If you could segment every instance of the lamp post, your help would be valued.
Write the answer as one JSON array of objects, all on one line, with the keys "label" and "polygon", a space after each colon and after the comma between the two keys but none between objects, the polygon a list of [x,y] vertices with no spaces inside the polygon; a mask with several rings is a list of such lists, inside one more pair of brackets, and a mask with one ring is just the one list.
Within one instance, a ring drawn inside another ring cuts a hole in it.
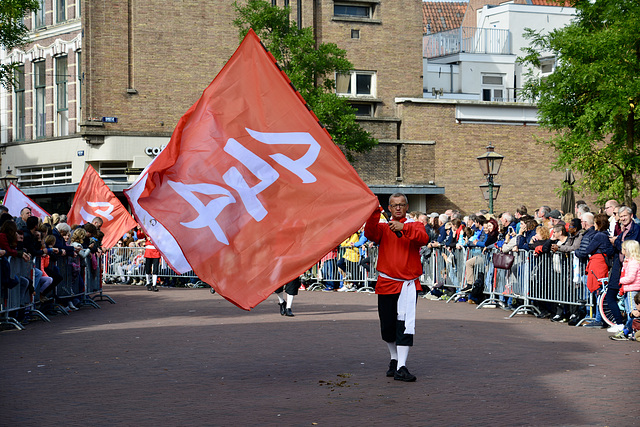
[{"label": "lamp post", "polygon": [[7,170],[4,176],[0,177],[0,186],[4,191],[6,194],[6,190],[9,188],[10,184],[12,184],[17,185],[18,179],[18,177],[12,174],[11,168],[7,168]]},{"label": "lamp post", "polygon": [[493,206],[494,199],[497,198],[500,186],[499,184],[494,184],[494,177],[498,174],[504,156],[494,152],[494,147],[490,142],[487,148],[487,152],[482,155],[477,157],[482,173],[487,178],[487,183],[480,186],[483,191],[484,198],[489,201],[489,210],[492,215],[494,213]]}]

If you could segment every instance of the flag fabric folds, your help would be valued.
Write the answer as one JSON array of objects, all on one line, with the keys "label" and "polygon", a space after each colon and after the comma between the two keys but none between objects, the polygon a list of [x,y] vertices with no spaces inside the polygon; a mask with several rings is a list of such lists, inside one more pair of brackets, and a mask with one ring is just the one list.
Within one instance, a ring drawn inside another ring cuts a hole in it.
[{"label": "flag fabric folds", "polygon": [[89,166],[85,172],[76,191],[72,205],[68,215],[67,221],[70,225],[91,222],[95,217],[99,217],[104,221],[100,229],[104,234],[101,246],[107,249],[115,245],[125,232],[134,228],[137,224],[130,214],[100,177],[93,167]]},{"label": "flag fabric folds", "polygon": [[9,209],[9,213],[13,216],[16,217],[20,216],[20,212],[23,208],[28,207],[32,210],[32,215],[42,219],[50,215],[26,195],[13,184],[11,184],[7,190],[2,204]]},{"label": "flag fabric folds", "polygon": [[[278,287],[298,276],[362,225],[378,204],[377,198],[360,178],[277,65],[251,29],[238,49],[198,100],[179,121],[167,146],[144,172],[137,186],[124,191],[140,224],[153,237],[154,222],[162,226],[175,240],[196,275],[215,289],[219,294],[243,309],[250,309],[265,299]],[[145,211],[147,218],[141,222],[136,205]],[[166,255],[163,243],[153,240],[159,250]]]}]

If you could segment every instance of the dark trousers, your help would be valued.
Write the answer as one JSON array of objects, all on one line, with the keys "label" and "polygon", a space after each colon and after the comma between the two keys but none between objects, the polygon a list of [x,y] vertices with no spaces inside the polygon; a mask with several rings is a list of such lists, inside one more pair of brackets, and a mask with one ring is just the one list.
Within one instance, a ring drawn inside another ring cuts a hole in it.
[{"label": "dark trousers", "polygon": [[55,288],[63,279],[62,275],[61,275],[57,266],[51,264],[45,268],[45,271],[49,277],[51,277],[53,280],[50,286],[49,285],[41,295],[48,295],[52,293]]},{"label": "dark trousers", "polygon": [[299,277],[279,288],[274,292],[276,293],[280,293],[284,290],[286,294],[294,296],[298,295],[298,291],[301,285],[301,281]]},{"label": "dark trousers", "polygon": [[395,342],[397,345],[408,346],[413,346],[413,334],[405,334],[405,322],[397,319],[397,303],[400,294],[394,294],[384,295],[378,294],[378,311],[380,322],[382,340],[389,343]]},{"label": "dark trousers", "polygon": [[607,305],[611,311],[611,312],[614,317],[616,324],[623,324],[624,320],[618,306],[617,297],[619,292],[619,288],[612,288],[609,286],[606,293],[605,298]]}]

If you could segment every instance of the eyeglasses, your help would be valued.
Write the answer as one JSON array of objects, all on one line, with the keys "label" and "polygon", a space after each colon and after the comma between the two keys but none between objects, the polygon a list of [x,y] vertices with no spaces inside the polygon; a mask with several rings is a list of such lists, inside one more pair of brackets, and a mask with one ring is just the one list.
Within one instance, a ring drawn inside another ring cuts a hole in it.
[{"label": "eyeglasses", "polygon": [[390,208],[395,209],[399,208],[403,208],[407,206],[408,205],[404,203],[402,204],[398,204],[390,205]]}]

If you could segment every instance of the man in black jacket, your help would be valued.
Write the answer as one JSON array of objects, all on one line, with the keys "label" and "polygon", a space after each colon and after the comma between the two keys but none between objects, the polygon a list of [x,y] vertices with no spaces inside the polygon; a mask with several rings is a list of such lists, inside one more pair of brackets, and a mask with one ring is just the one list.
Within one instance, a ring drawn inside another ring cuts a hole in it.
[{"label": "man in black jacket", "polygon": [[617,297],[620,287],[619,281],[624,257],[621,252],[621,247],[624,240],[636,240],[640,241],[640,225],[636,224],[633,219],[633,212],[631,208],[626,206],[619,207],[618,215],[622,232],[616,238],[611,238],[614,248],[613,265],[611,270],[607,292],[605,296],[606,301],[615,319],[616,326],[609,328],[609,332],[620,332],[616,329],[622,330],[624,320],[618,308],[617,301]]}]

